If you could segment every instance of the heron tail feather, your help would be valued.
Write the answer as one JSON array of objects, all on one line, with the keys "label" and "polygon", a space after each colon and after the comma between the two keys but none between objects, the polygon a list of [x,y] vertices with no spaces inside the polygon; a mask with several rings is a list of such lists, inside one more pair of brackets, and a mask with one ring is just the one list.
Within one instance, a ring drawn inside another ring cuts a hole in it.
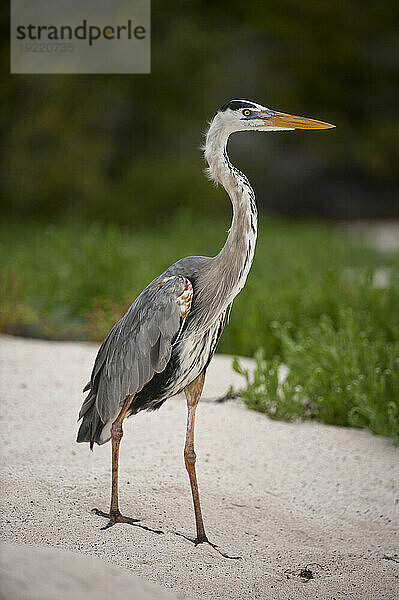
[{"label": "heron tail feather", "polygon": [[104,425],[97,410],[95,402],[95,395],[91,392],[86,399],[83,405],[79,417],[79,418],[83,418],[78,431],[77,440],[78,443],[86,442],[90,442],[90,448],[92,451],[94,443],[101,444],[105,442],[100,439]]}]

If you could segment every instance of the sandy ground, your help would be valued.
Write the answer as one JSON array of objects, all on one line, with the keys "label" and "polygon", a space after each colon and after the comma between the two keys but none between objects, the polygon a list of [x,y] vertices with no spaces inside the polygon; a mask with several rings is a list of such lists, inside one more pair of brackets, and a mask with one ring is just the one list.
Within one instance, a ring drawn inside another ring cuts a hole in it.
[{"label": "sandy ground", "polygon": [[160,587],[142,580],[126,570],[106,564],[99,557],[91,557],[69,551],[35,547],[28,545],[15,545],[2,542],[0,546],[0,600],[109,600],[115,595],[120,600],[178,600],[178,596],[166,591]]},{"label": "sandy ground", "polygon": [[[216,403],[209,400],[224,393],[236,376],[230,370],[230,359],[218,355],[209,368],[207,386],[198,411],[197,432],[197,465],[205,521],[209,538],[225,552],[243,557],[239,560],[227,560],[206,544],[196,548],[175,532],[193,535],[194,527],[190,492],[182,456],[186,412],[183,398],[170,399],[157,413],[142,413],[126,422],[121,452],[120,503],[125,514],[142,519],[141,524],[165,532],[159,535],[138,527],[119,525],[101,532],[104,520],[90,513],[91,507],[107,508],[109,498],[110,444],[97,448],[90,454],[87,444],[75,444],[76,418],[82,399],[81,389],[87,381],[97,347],[88,344],[36,341],[0,336],[1,429],[2,461],[1,537],[9,543],[51,547],[95,556],[188,599],[265,599],[392,600],[399,597],[398,558],[399,452],[390,441],[365,432],[310,423],[292,424],[271,421],[236,402]],[[300,570],[307,567],[314,579],[300,578]]]}]

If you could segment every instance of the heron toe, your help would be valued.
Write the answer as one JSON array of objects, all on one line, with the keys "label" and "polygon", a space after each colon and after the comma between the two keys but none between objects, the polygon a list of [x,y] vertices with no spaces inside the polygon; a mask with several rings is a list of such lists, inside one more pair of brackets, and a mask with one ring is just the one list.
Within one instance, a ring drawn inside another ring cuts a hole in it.
[{"label": "heron toe", "polygon": [[220,550],[220,548],[215,544],[209,541],[205,535],[205,538],[198,538],[198,537],[194,540],[192,540],[195,546],[197,546],[200,544],[205,543],[209,545],[215,550],[222,556],[225,558],[229,559],[238,560],[242,560],[242,556],[231,556],[224,552]]},{"label": "heron toe", "polygon": [[210,546],[223,557],[229,559],[238,560],[242,560],[242,556],[231,556],[224,552],[220,550],[220,548],[215,544],[209,541],[206,535],[198,536],[194,539],[187,536],[181,533],[177,532],[175,534],[193,543],[196,547],[201,544],[207,544]]},{"label": "heron toe", "polygon": [[160,534],[165,533],[161,530],[153,529],[144,525],[139,524],[140,519],[135,519],[122,515],[119,511],[115,511],[108,513],[102,511],[96,508],[94,508],[90,511],[95,514],[109,519],[108,523],[103,527],[102,526],[101,530],[105,530],[109,528],[118,523],[126,523],[140,528],[153,533]]},{"label": "heron toe", "polygon": [[99,516],[109,519],[109,523],[100,529],[104,530],[118,523],[125,523],[133,525],[141,520],[139,519],[134,519],[123,515],[118,511],[113,512],[109,513],[104,512],[94,507],[91,512]]}]

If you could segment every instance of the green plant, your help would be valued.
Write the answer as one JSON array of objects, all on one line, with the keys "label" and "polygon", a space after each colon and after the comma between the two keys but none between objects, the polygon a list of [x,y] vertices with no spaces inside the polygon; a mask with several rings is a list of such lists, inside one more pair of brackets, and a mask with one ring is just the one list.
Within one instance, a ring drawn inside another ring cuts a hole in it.
[{"label": "green plant", "polygon": [[[399,442],[399,342],[390,340],[389,326],[382,330],[362,315],[357,316],[351,308],[340,311],[337,324],[327,315],[323,315],[316,325],[309,323],[308,327],[296,331],[294,337],[290,327],[275,325],[276,335],[281,339],[282,357],[266,360],[262,348],[255,355],[255,369],[253,374],[242,368],[236,359],[233,364],[235,370],[245,377],[246,385],[240,392],[248,407],[265,413],[274,418],[292,420],[310,418],[331,424],[367,428],[377,434],[391,437]],[[278,374],[283,363],[289,371],[279,381]]]}]

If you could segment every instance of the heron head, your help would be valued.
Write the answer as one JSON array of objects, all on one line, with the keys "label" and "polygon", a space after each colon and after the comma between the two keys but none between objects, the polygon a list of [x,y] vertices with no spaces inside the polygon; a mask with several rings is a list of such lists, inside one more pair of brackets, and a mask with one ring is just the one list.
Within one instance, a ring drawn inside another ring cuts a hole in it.
[{"label": "heron head", "polygon": [[285,131],[299,129],[326,129],[335,127],[335,125],[316,120],[284,113],[273,110],[251,101],[241,99],[239,100],[233,100],[221,107],[217,113],[215,118],[219,119],[230,133],[246,130],[267,131]]}]

